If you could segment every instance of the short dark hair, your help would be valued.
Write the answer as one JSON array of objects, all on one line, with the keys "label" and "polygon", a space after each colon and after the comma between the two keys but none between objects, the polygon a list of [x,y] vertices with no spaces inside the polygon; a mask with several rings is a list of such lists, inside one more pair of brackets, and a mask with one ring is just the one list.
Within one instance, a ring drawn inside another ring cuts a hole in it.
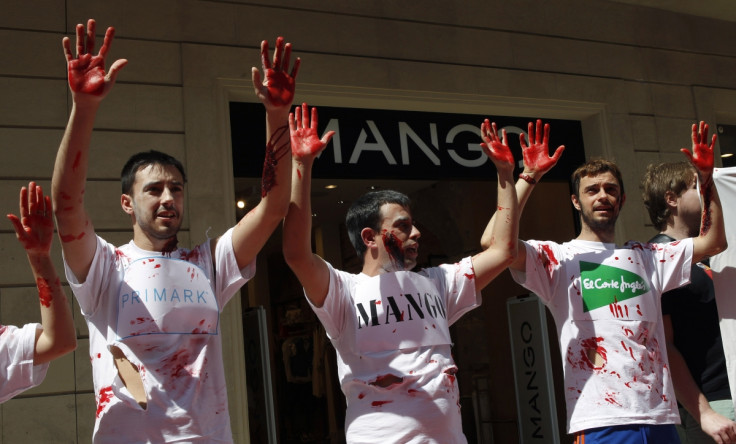
[{"label": "short dark hair", "polygon": [[666,228],[671,212],[666,202],[665,195],[669,190],[679,197],[694,183],[696,170],[688,161],[653,164],[649,165],[642,179],[642,197],[649,214],[651,222],[658,230],[662,231]]},{"label": "short dark hair", "polygon": [[579,198],[579,190],[581,179],[584,177],[596,176],[603,173],[608,172],[612,173],[618,182],[620,189],[621,195],[625,195],[623,181],[620,169],[614,162],[603,159],[591,159],[576,169],[571,175],[571,179],[574,195]]},{"label": "short dark hair", "polygon": [[182,163],[174,157],[162,152],[154,150],[140,152],[130,157],[123,167],[121,175],[122,194],[131,194],[136,174],[140,169],[152,165],[175,166],[180,173],[185,184],[186,182],[186,176]]},{"label": "short dark hair", "polygon": [[355,201],[350,207],[347,212],[346,219],[346,226],[349,237],[362,263],[366,248],[361,236],[361,231],[365,228],[380,229],[381,217],[381,207],[385,204],[397,204],[409,210],[412,201],[405,194],[392,190],[380,190],[366,193]]}]

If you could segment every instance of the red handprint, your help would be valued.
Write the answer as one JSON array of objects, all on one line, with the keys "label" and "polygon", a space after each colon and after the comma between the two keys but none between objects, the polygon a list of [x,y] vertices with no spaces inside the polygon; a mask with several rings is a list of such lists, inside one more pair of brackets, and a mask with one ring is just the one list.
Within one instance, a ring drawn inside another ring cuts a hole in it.
[{"label": "red handprint", "polygon": [[278,37],[272,65],[269,59],[269,46],[265,39],[261,44],[261,58],[264,75],[263,80],[260,72],[256,67],[252,68],[252,75],[254,87],[257,95],[267,108],[273,108],[290,107],[294,97],[295,87],[295,81],[301,61],[297,58],[290,73],[288,72],[292,47],[291,43],[284,43],[284,37]]},{"label": "red handprint", "polygon": [[329,131],[320,139],[317,133],[317,126],[318,116],[316,107],[312,107],[310,121],[308,105],[304,102],[301,106],[296,108],[294,113],[290,113],[289,118],[289,122],[292,154],[295,158],[300,159],[309,156],[316,156],[322,151],[335,133],[335,131]]},{"label": "red handprint", "polygon": [[542,133],[542,122],[539,118],[536,122],[536,130],[533,122],[528,123],[529,144],[527,144],[523,132],[520,136],[520,140],[525,170],[531,173],[536,173],[537,179],[543,174],[549,171],[557,162],[565,148],[564,145],[559,146],[551,158],[549,155],[549,138],[550,128],[549,124],[544,124]]},{"label": "red handprint", "polygon": [[20,217],[13,214],[7,214],[8,218],[13,224],[17,237],[29,255],[34,254],[49,254],[54,230],[51,202],[49,196],[44,196],[41,186],[37,186],[34,182],[30,182],[28,188],[22,187],[20,191],[20,201],[19,205]]},{"label": "red handprint", "polygon": [[696,169],[700,172],[709,175],[711,174],[714,166],[714,148],[717,137],[714,133],[712,137],[710,145],[708,145],[708,131],[709,127],[705,122],[701,121],[699,125],[692,124],[692,153],[686,148],[680,149],[685,154]]},{"label": "red handprint", "polygon": [[486,154],[493,162],[498,170],[513,170],[514,164],[514,159],[512,154],[508,145],[506,131],[502,129],[502,137],[499,139],[497,128],[495,122],[491,123],[488,119],[485,119],[481,126],[481,135],[484,141],[480,144],[483,150]]},{"label": "red handprint", "polygon": [[69,85],[72,92],[102,97],[107,93],[114,83],[119,70],[128,63],[125,59],[116,60],[106,74],[105,69],[105,59],[112,43],[115,28],[109,27],[106,32],[103,44],[97,55],[92,55],[95,44],[95,21],[91,19],[87,23],[86,44],[85,39],[84,25],[80,24],[76,25],[76,47],[77,55],[75,59],[72,55],[70,39],[65,36],[62,42],[67,63]]}]

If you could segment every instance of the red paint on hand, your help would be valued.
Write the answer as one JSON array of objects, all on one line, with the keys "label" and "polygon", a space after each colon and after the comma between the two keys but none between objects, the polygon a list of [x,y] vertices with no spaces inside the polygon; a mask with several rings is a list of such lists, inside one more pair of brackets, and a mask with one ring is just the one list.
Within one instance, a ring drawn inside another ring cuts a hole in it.
[{"label": "red paint on hand", "polygon": [[43,195],[42,188],[31,181],[27,187],[22,187],[20,191],[19,216],[11,214],[6,215],[13,225],[17,238],[28,254],[41,254],[45,255],[49,253],[53,236],[53,219],[51,202],[49,197]]},{"label": "red paint on hand", "polygon": [[686,148],[680,149],[688,158],[699,173],[704,174],[709,178],[712,173],[714,162],[714,147],[717,137],[714,133],[712,137],[710,145],[708,145],[708,126],[705,122],[701,121],[699,125],[692,124],[692,153]]},{"label": "red paint on hand", "polygon": [[269,46],[266,40],[262,41],[261,46],[261,59],[264,78],[261,84],[261,74],[254,67],[253,80],[255,89],[258,96],[265,105],[267,109],[274,107],[278,108],[290,106],[293,100],[295,89],[295,81],[300,65],[300,59],[297,58],[292,69],[291,73],[288,72],[291,52],[291,43],[284,43],[284,37],[278,37],[276,41],[276,47],[272,65],[269,56]]},{"label": "red paint on hand", "polygon": [[295,111],[289,115],[289,123],[292,155],[297,159],[301,159],[311,156],[317,156],[326,146],[336,131],[329,131],[320,139],[317,133],[318,115],[316,106],[311,108],[311,120],[308,106],[305,102],[300,107],[296,107]]},{"label": "red paint on hand", "polygon": [[106,74],[105,67],[105,58],[110,48],[115,33],[114,28],[110,27],[106,30],[104,41],[97,55],[92,55],[95,45],[95,23],[93,19],[88,21],[86,37],[83,24],[78,24],[76,28],[76,44],[77,54],[75,58],[72,54],[70,41],[67,37],[63,39],[63,46],[67,62],[68,82],[71,90],[75,93],[101,97],[107,92],[114,83],[118,71],[128,62],[123,59],[115,61]]},{"label": "red paint on hand", "polygon": [[549,157],[549,138],[550,128],[549,124],[542,125],[542,121],[538,119],[536,122],[536,130],[533,122],[528,123],[529,144],[527,144],[523,132],[520,136],[520,141],[524,163],[525,170],[533,173],[537,181],[541,175],[549,171],[557,162],[565,148],[564,145],[558,147],[553,155]]},{"label": "red paint on hand", "polygon": [[481,136],[484,141],[480,145],[487,156],[491,159],[498,169],[513,169],[514,165],[514,159],[509,147],[505,130],[501,130],[502,137],[499,137],[495,121],[492,123],[486,118],[481,126]]}]

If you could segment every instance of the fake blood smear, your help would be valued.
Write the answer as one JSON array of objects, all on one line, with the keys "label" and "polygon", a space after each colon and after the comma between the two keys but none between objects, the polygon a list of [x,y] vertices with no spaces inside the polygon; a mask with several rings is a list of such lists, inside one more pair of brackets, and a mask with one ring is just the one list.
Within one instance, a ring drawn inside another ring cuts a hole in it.
[{"label": "fake blood smear", "polygon": [[403,268],[404,261],[403,242],[400,240],[392,233],[384,231],[382,234],[382,238],[385,248],[392,260],[399,268]]},{"label": "fake blood smear", "polygon": [[42,306],[46,307],[50,307],[52,299],[53,299],[52,294],[51,287],[46,279],[40,277],[36,279],[39,295],[39,299]]},{"label": "fake blood smear", "polygon": [[171,253],[177,249],[178,241],[177,237],[175,236],[171,238],[170,238],[164,246],[161,252],[166,255],[170,257]]},{"label": "fake blood smear", "polygon": [[72,167],[72,170],[75,171],[77,170],[80,164],[81,157],[82,153],[81,151],[78,151],[76,154]]},{"label": "fake blood smear", "polygon": [[386,401],[373,401],[371,404],[371,406],[376,407],[380,407],[384,405],[385,404],[391,403],[394,401],[388,400]]},{"label": "fake blood smear", "polygon": [[98,419],[101,415],[104,409],[107,405],[111,401],[113,396],[112,387],[108,386],[101,389],[99,395],[97,406],[96,416]]},{"label": "fake blood smear", "polygon": [[278,147],[275,144],[283,135],[288,128],[284,126],[277,129],[273,134],[267,143],[262,176],[262,190],[261,197],[265,198],[268,193],[276,184],[277,186],[275,169],[278,164],[279,158],[283,156],[285,149],[289,147],[288,142]]}]

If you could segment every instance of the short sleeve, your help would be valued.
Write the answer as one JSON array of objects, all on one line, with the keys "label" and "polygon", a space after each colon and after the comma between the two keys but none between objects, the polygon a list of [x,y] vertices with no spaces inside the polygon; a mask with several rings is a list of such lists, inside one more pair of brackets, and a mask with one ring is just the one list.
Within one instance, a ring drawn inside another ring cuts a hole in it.
[{"label": "short sleeve", "polygon": [[0,326],[0,403],[5,401],[26,390],[39,385],[44,380],[50,363],[33,365],[36,331],[41,328],[41,324],[27,324],[21,328],[13,326]]},{"label": "short sleeve", "polygon": [[448,325],[452,325],[466,313],[471,310],[481,305],[482,301],[481,292],[476,288],[475,281],[475,274],[472,263],[472,257],[465,257],[460,262],[453,264],[443,264],[437,267],[422,270],[419,274],[424,274],[438,285],[438,289],[445,295],[448,314]]},{"label": "short sleeve", "polygon": [[511,269],[512,278],[519,284],[538,295],[542,301],[546,303],[550,302],[554,295],[559,282],[560,259],[562,255],[561,247],[557,244],[552,242],[528,241],[523,241],[526,257],[526,267],[524,272]]},{"label": "short sleeve", "polygon": [[85,282],[80,283],[64,259],[65,276],[80,306],[81,311],[85,316],[89,316],[95,313],[100,305],[100,298],[106,295],[106,289],[111,275],[116,268],[117,250],[114,245],[110,244],[100,237],[96,236],[97,241],[95,253]]},{"label": "short sleeve", "polygon": [[[218,240],[215,250],[216,278],[215,289],[221,309],[243,285],[255,275],[256,267],[256,257],[242,269],[238,268],[232,242],[233,227],[226,231]],[[209,240],[198,247],[204,249],[203,254],[207,252],[211,251]],[[208,253],[206,257],[210,257]]]}]

